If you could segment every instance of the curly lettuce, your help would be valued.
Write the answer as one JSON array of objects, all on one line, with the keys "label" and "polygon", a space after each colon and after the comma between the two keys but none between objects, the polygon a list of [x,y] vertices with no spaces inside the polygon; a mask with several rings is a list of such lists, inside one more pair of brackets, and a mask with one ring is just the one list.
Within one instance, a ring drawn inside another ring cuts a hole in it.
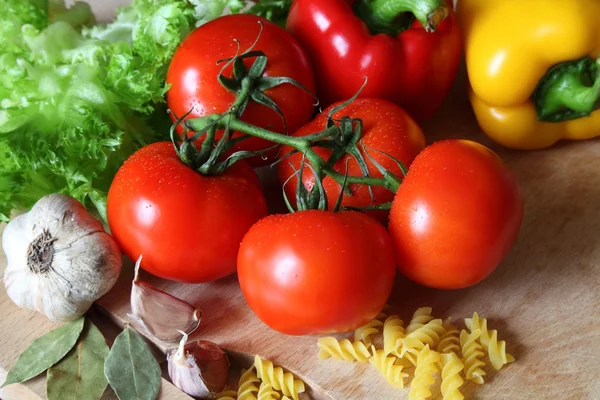
[{"label": "curly lettuce", "polygon": [[8,220],[12,210],[28,209],[43,195],[59,192],[72,195],[104,218],[106,193],[117,170],[126,158],[143,145],[168,138],[167,131],[155,127],[169,124],[164,105],[165,79],[169,61],[178,44],[194,27],[197,20],[194,6],[183,0],[134,0],[131,6],[120,9],[114,22],[108,25],[88,26],[95,21],[89,7],[80,2],[70,9],[55,1],[47,7],[39,1],[22,1],[0,0],[0,8],[10,10],[0,16],[0,74],[3,78],[0,82],[0,220]]}]

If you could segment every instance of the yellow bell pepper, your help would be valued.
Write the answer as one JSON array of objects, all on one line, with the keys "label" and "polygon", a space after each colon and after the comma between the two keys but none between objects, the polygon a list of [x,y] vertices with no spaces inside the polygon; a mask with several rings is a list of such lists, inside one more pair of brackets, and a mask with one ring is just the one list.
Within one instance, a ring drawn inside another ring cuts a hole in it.
[{"label": "yellow bell pepper", "polygon": [[562,139],[579,140],[600,136],[600,0],[458,0],[457,11],[463,34],[467,71],[470,83],[470,101],[479,124],[484,132],[495,141],[509,148],[522,149],[540,149],[551,145]]}]

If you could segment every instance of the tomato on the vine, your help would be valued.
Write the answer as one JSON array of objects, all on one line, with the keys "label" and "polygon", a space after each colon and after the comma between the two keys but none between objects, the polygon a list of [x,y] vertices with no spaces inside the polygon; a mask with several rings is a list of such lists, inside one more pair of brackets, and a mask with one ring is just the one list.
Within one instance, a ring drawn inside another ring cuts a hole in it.
[{"label": "tomato on the vine", "polygon": [[[220,17],[197,28],[183,41],[176,51],[170,64],[166,80],[171,86],[166,95],[168,107],[179,117],[192,110],[187,118],[203,117],[215,113],[224,113],[231,107],[236,97],[235,93],[228,91],[217,79],[224,64],[217,61],[230,58],[248,49],[261,34],[253,49],[262,51],[268,58],[264,77],[285,77],[292,78],[314,93],[315,86],[312,68],[304,51],[290,34],[280,27],[266,19],[253,15],[237,14]],[[286,121],[288,132],[293,132],[313,116],[315,99],[306,91],[289,83],[285,83],[269,89],[264,92],[280,109]],[[245,122],[280,133],[284,133],[284,126],[281,117],[269,107],[250,101],[241,118]],[[238,144],[234,149],[253,151],[268,149],[273,143],[253,137]],[[269,163],[268,157],[254,157],[249,161],[254,165]],[[250,68],[256,57],[244,59],[245,68]],[[233,67],[229,66],[222,73],[228,77],[233,77]],[[236,133],[234,137],[241,136]]]},{"label": "tomato on the vine", "polygon": [[397,192],[390,212],[389,231],[394,242],[399,270],[411,280],[428,287],[447,289],[463,288],[476,284],[488,276],[500,263],[515,242],[523,217],[523,200],[516,179],[510,170],[496,154],[481,144],[465,140],[445,140],[429,146],[418,155]]},{"label": "tomato on the vine", "polygon": [[[341,110],[333,114],[334,120],[338,120],[343,116],[362,119],[363,129],[361,140],[357,147],[366,162],[371,177],[382,177],[381,173],[375,166],[365,152],[387,170],[398,176],[402,176],[402,171],[395,159],[401,162],[408,168],[417,155],[425,146],[425,138],[419,126],[407,112],[395,104],[386,100],[371,98],[358,98]],[[382,186],[371,186],[373,197],[367,185],[350,184],[352,195],[344,195],[341,205],[353,207],[367,207],[391,202],[395,194]],[[302,158],[301,153],[295,153],[278,163],[278,175],[282,184],[292,177],[285,187],[286,194],[290,200],[294,201],[297,182],[296,171],[300,169]],[[324,130],[327,124],[327,116],[330,110],[342,103],[338,102],[329,107],[310,122],[291,135],[297,137],[306,136]],[[345,174],[348,161],[348,176],[363,176],[358,162],[353,156],[346,154],[333,165],[336,171]],[[322,180],[329,204],[329,209],[333,209],[341,190],[341,185],[329,176]],[[315,176],[307,165],[302,172],[302,181],[309,191],[315,185]],[[318,155],[327,160],[333,151],[323,147],[313,147]],[[370,215],[382,221],[387,217],[388,211],[370,211]],[[283,146],[279,157],[285,157],[293,148]]]},{"label": "tomato on the vine", "polygon": [[353,330],[369,322],[381,311],[391,292],[396,271],[391,240],[385,228],[374,219],[362,213],[352,211],[342,212],[308,210],[294,213],[266,217],[253,226],[243,239],[238,256],[238,277],[242,291],[250,307],[265,324],[282,333],[296,335],[342,332]]},{"label": "tomato on the vine", "polygon": [[219,176],[203,176],[181,162],[171,142],[159,142],[144,147],[132,155],[118,171],[108,193],[107,208],[108,222],[113,236],[125,254],[133,260],[143,255],[142,268],[155,275],[167,279],[189,283],[196,283],[214,280],[235,272],[239,245],[244,235],[253,224],[268,214],[267,206],[256,175],[249,165],[242,161],[236,163]]}]

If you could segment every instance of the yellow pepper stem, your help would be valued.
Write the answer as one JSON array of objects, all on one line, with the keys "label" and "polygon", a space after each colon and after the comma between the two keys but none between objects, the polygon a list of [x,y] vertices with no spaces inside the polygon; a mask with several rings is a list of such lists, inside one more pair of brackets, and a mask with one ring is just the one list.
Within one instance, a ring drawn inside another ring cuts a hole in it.
[{"label": "yellow pepper stem", "polygon": [[437,27],[449,14],[448,8],[444,0],[359,0],[356,8],[356,12],[365,22],[373,33],[384,33],[394,35],[398,34],[409,27],[415,17],[428,32],[433,32]]},{"label": "yellow pepper stem", "polygon": [[533,98],[536,108],[538,120],[548,122],[558,122],[580,118],[588,116],[595,110],[600,109],[600,58],[594,60],[588,56],[581,59],[562,63],[551,68],[541,81],[534,93]]}]

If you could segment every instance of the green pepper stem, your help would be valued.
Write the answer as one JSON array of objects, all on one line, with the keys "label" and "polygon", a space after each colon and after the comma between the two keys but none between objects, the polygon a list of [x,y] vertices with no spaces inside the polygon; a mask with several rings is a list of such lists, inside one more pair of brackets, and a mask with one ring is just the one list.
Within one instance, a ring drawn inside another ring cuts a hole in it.
[{"label": "green pepper stem", "polygon": [[426,31],[430,32],[434,31],[437,27],[449,14],[448,8],[444,0],[361,0],[358,5],[357,13],[367,24],[373,33],[386,33],[395,35],[408,28],[406,20],[402,21],[399,17],[403,14],[409,12],[422,24]]},{"label": "green pepper stem", "polygon": [[587,57],[579,60],[565,62],[557,65],[549,70],[534,93],[534,101],[539,120],[549,122],[559,122],[588,116],[591,112],[600,108],[600,57],[596,60]]}]

